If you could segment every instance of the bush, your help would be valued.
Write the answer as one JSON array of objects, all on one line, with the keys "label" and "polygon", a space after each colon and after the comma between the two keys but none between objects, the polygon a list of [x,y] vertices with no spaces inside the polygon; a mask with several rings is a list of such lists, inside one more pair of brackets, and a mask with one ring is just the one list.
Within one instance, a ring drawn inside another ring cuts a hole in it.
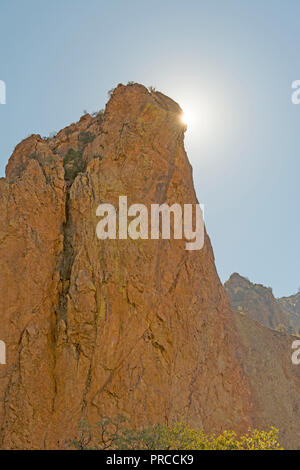
[{"label": "bush", "polygon": [[219,435],[210,435],[206,434],[201,430],[196,430],[181,422],[171,425],[161,424],[149,425],[141,429],[131,429],[125,426],[126,420],[121,414],[113,419],[102,417],[98,423],[94,426],[89,425],[86,421],[80,423],[80,439],[71,444],[78,449],[94,449],[103,450],[107,449],[130,450],[280,450],[280,445],[278,439],[278,430],[273,427],[268,431],[253,430],[239,438],[234,431],[225,431]]},{"label": "bush", "polygon": [[63,163],[65,171],[65,180],[73,182],[75,178],[79,172],[83,172],[84,170],[84,163],[82,159],[82,155],[81,152],[76,151],[73,149],[69,149],[66,155],[64,156]]},{"label": "bush", "polygon": [[83,145],[87,145],[89,143],[93,142],[93,141],[95,137],[96,136],[89,132],[81,132],[78,137],[79,140]]},{"label": "bush", "polygon": [[97,120],[101,123],[103,119],[104,115],[104,111],[105,113],[104,109],[101,109],[97,114]]}]

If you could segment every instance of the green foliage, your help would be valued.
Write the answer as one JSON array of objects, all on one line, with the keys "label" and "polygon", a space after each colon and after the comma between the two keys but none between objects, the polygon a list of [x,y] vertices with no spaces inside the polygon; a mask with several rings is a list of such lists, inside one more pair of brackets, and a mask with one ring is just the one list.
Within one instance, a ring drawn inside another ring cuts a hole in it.
[{"label": "green foliage", "polygon": [[119,440],[123,433],[122,427],[126,420],[123,415],[119,415],[114,418],[109,418],[103,415],[101,418],[95,425],[91,425],[85,420],[81,420],[79,424],[79,431],[80,429],[79,439],[72,442],[71,445],[77,449],[82,450],[100,450],[117,449]]},{"label": "green foliage", "polygon": [[75,151],[73,148],[69,149],[63,160],[63,164],[65,169],[65,180],[68,181],[74,181],[75,178],[79,172],[83,172],[84,170],[84,163],[83,161],[81,152]]},{"label": "green foliage", "polygon": [[104,115],[104,111],[105,113],[104,109],[100,109],[99,111],[94,111],[96,112],[91,113],[91,115],[93,118],[97,118],[97,120],[100,124],[102,122]]},{"label": "green foliage", "polygon": [[102,449],[137,450],[280,450],[280,445],[278,439],[278,430],[273,427],[268,431],[253,430],[239,438],[234,431],[225,431],[219,435],[210,435],[206,434],[201,430],[194,429],[181,422],[171,425],[161,424],[149,425],[141,429],[132,429],[125,426],[126,420],[121,414],[113,419],[106,417],[102,417],[98,423],[94,426],[89,425],[86,421],[81,422],[80,427],[80,439],[71,444],[78,449]]},{"label": "green foliage", "polygon": [[103,158],[103,156],[99,154],[95,154],[95,156],[94,154],[92,158],[95,159],[100,159],[100,162]]},{"label": "green foliage", "polygon": [[105,113],[104,109],[101,109],[97,114],[97,120],[101,123],[103,119],[104,115],[104,111]]},{"label": "green foliage", "polygon": [[81,132],[78,137],[79,141],[83,144],[81,145],[87,145],[89,143],[93,142],[93,141],[95,137],[96,136],[89,132]]}]

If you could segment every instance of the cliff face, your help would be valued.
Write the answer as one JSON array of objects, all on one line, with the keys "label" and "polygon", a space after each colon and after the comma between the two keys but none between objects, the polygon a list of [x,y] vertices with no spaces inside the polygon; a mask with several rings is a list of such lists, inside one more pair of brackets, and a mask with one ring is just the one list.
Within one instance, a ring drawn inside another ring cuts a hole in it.
[{"label": "cliff face", "polygon": [[298,334],[300,325],[300,293],[289,297],[275,298],[271,289],[259,284],[255,284],[235,272],[224,285],[226,290],[229,295],[232,306],[239,313],[254,319],[266,327],[291,334]]},{"label": "cliff face", "polygon": [[281,308],[286,312],[290,319],[291,324],[292,323],[294,331],[298,333],[300,332],[300,291],[296,294],[288,297],[283,297],[278,299],[278,302]]},{"label": "cliff face", "polygon": [[259,284],[255,284],[235,272],[224,285],[225,288],[230,297],[231,303],[234,309],[243,315],[243,314],[252,318],[268,328],[275,329],[292,333],[293,329],[289,314],[284,310],[278,301],[274,296],[271,289]]},{"label": "cliff face", "polygon": [[[117,207],[120,194],[128,196],[128,205],[135,203],[196,203],[191,170],[183,145],[184,128],[180,120],[180,107],[158,91],[150,93],[142,85],[120,86],[116,88],[103,116],[83,116],[80,121],[59,132],[52,140],[33,135],[18,145],[7,166],[6,178],[0,179],[0,295],[1,339],[7,344],[7,366],[0,366],[0,408],[1,444],[3,448],[65,448],[78,432],[78,421],[83,417],[96,422],[100,412],[110,416],[123,412],[135,426],[156,421],[169,422],[182,419],[209,432],[232,428],[242,432],[253,426],[278,425],[286,445],[296,445],[300,428],[300,414],[297,403],[300,397],[299,372],[290,362],[290,338],[267,330],[233,312],[215,269],[213,253],[207,234],[201,251],[186,251],[184,240],[99,240],[96,236],[96,208],[101,203],[107,202]],[[278,406],[284,407],[282,413],[278,413]]]}]

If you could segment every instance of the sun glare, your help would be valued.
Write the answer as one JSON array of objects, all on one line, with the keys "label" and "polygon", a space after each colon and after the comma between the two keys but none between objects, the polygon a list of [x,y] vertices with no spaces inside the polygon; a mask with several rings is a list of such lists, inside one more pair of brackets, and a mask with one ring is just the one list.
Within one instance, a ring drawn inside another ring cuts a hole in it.
[{"label": "sun glare", "polygon": [[188,128],[189,129],[195,125],[196,117],[192,110],[184,108],[180,120],[181,118],[181,122],[187,126]]},{"label": "sun glare", "polygon": [[195,124],[196,118],[195,113],[189,108],[184,108],[182,113],[181,118],[182,123],[189,127],[193,126]]},{"label": "sun glare", "polygon": [[190,120],[189,119],[188,115],[187,113],[183,113],[181,116],[181,120],[183,124],[188,125]]},{"label": "sun glare", "polygon": [[180,118],[182,123],[186,125],[189,133],[195,134],[196,131],[198,136],[202,139],[209,137],[214,130],[216,130],[218,119],[214,112],[214,108],[213,103],[206,103],[203,99],[199,104],[194,106],[194,110],[192,107],[184,106],[182,107],[183,112]]}]

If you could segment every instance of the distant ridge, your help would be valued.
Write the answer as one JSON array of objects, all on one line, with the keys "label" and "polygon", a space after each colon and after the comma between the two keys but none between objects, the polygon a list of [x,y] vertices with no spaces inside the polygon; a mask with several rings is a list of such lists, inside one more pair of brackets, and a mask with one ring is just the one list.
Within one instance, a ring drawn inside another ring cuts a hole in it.
[{"label": "distant ridge", "polygon": [[233,308],[242,315],[246,315],[254,319],[266,327],[279,331],[297,335],[300,331],[300,293],[287,297],[276,299],[274,296],[271,288],[258,284],[253,283],[246,278],[234,272],[230,277],[228,281],[225,282],[224,286],[230,298]]}]

